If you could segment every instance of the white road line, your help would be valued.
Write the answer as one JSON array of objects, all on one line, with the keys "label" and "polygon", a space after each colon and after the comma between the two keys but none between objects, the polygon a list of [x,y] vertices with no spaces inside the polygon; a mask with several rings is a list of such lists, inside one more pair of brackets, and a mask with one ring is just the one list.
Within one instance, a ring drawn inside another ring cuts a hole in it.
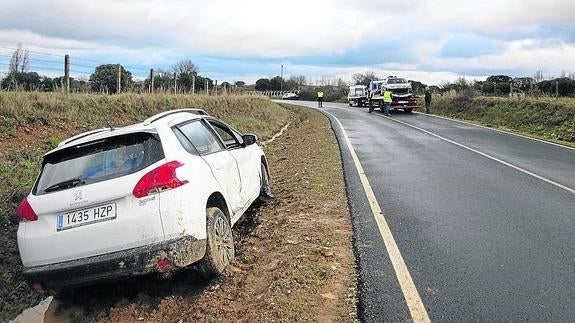
[{"label": "white road line", "polygon": [[376,199],[373,191],[366,176],[359,160],[343,126],[339,120],[332,114],[324,110],[323,112],[328,114],[336,120],[345,138],[346,144],[350,152],[371,208],[372,212],[377,224],[398,280],[409,310],[412,320],[417,323],[422,322],[430,322],[428,314],[417,290],[407,267],[400,252],[390,229],[383,213]]},{"label": "white road line", "polygon": [[575,195],[575,189],[566,186],[524,169],[514,165],[492,156],[467,146],[446,138],[434,133],[416,126],[410,124],[393,118],[382,115],[376,114],[379,116],[396,122],[410,127],[433,136],[450,143],[458,146],[465,149],[478,154],[495,161],[519,171],[526,174],[543,181],[560,188]]},{"label": "white road line", "polygon": [[490,127],[485,126],[457,119],[454,119],[442,116],[430,114],[426,114],[419,112],[414,112],[414,113],[436,118],[452,121],[460,123],[486,129],[495,131],[511,135],[544,143],[547,144],[552,145],[566,149],[575,150],[575,148],[548,141],[512,132]]}]

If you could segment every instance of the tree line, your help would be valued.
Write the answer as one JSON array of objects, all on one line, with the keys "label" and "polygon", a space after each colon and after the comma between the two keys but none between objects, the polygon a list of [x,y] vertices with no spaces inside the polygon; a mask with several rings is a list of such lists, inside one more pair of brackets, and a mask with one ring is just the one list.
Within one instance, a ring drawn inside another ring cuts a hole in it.
[{"label": "tree line", "polygon": [[[205,90],[207,85],[212,90],[215,86],[215,81],[207,77],[200,75],[198,66],[189,59],[177,61],[170,69],[156,69],[145,79],[135,79],[130,71],[120,64],[102,64],[96,67],[89,78],[81,79],[69,77],[71,92],[93,92],[118,93],[118,75],[120,75],[120,87],[122,91],[146,92],[151,90],[158,91],[172,91],[177,88],[180,93],[200,92]],[[0,89],[5,90],[50,91],[57,91],[65,87],[65,76],[52,77],[41,75],[36,72],[30,71],[29,51],[18,45],[11,58],[7,75],[0,81]],[[238,81],[232,84],[225,81],[217,86],[223,88],[244,87],[246,82]]]},{"label": "tree line", "polygon": [[[118,74],[120,74],[120,86],[123,91],[145,92],[150,90],[157,91],[171,91],[176,90],[180,93],[201,92],[206,90],[206,85],[210,90],[216,86],[215,81],[207,77],[200,75],[198,66],[188,59],[177,62],[169,69],[157,69],[152,74],[153,79],[149,76],[145,79],[134,79],[133,74],[120,64],[104,64],[97,66],[92,74],[86,79],[78,79],[70,77],[70,91],[75,92],[94,92],[117,93]],[[534,77],[512,77],[505,75],[491,75],[484,81],[473,80],[469,81],[464,78],[460,78],[454,82],[444,82],[436,86],[429,86],[432,91],[440,93],[452,91],[458,92],[468,90],[479,92],[485,95],[508,95],[512,93],[522,93],[527,95],[574,96],[575,92],[575,74],[562,73],[561,77],[550,80],[544,80],[542,71],[537,71]],[[8,73],[0,83],[0,89],[4,90],[51,91],[56,91],[63,88],[65,81],[63,76],[51,77],[40,75],[36,72],[29,71],[30,56],[28,51],[19,45],[11,56]],[[260,91],[278,91],[282,90],[291,91],[296,90],[301,91],[314,88],[304,75],[299,75],[286,79],[279,76],[258,79],[254,85],[246,87],[246,82],[238,81],[233,84],[226,82],[221,83],[217,87],[227,89],[243,87]],[[349,84],[341,79],[329,80],[323,78],[314,86],[326,89],[333,88],[338,90],[333,93],[340,93]],[[370,81],[380,79],[373,70],[354,74],[350,83],[368,85]],[[416,80],[410,80],[414,93],[422,94],[428,86]]]}]

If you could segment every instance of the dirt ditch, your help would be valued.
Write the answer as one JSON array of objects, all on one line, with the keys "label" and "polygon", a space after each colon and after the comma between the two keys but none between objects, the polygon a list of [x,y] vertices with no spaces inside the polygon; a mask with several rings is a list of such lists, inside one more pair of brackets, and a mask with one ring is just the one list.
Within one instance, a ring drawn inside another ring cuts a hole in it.
[{"label": "dirt ditch", "polygon": [[[82,288],[53,301],[48,311],[47,321],[134,321],[157,322],[221,321],[357,321],[356,304],[356,275],[351,244],[352,232],[337,142],[326,117],[312,110],[289,106],[295,118],[283,135],[266,145],[265,150],[269,160],[273,192],[278,199],[277,204],[253,208],[235,228],[236,259],[218,279],[206,282],[193,270],[182,271],[167,279],[154,276],[139,277],[125,281]],[[9,302],[20,301],[17,297]]]}]

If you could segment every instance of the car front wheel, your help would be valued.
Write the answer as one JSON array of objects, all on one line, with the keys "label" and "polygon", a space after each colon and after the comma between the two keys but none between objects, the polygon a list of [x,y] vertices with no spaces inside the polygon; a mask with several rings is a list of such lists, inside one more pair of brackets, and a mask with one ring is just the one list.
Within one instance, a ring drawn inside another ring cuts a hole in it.
[{"label": "car front wheel", "polygon": [[222,273],[227,266],[234,259],[235,253],[234,243],[232,230],[229,221],[223,212],[218,207],[207,208],[207,239],[206,252],[203,259],[200,261],[199,268],[203,276],[208,279],[215,277]]}]

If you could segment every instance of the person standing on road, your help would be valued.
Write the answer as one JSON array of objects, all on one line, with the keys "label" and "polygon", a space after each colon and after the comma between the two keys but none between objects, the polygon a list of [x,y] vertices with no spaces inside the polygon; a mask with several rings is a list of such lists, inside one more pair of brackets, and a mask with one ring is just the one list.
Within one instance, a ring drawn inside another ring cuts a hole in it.
[{"label": "person standing on road", "polygon": [[432,96],[430,91],[429,88],[426,88],[425,93],[425,113],[428,114],[430,113],[430,108]]},{"label": "person standing on road", "polygon": [[392,92],[390,91],[386,88],[387,89],[382,89],[383,93],[383,111],[385,115],[390,115],[390,106],[392,102]]},{"label": "person standing on road", "polygon": [[368,89],[367,98],[368,96],[368,105],[369,109],[368,112],[371,113],[372,113],[374,109],[373,104],[372,97],[373,99],[373,91],[370,89]]},{"label": "person standing on road", "polygon": [[321,108],[322,108],[323,104],[322,106],[324,94],[322,90],[319,90],[317,93],[318,107]]}]

